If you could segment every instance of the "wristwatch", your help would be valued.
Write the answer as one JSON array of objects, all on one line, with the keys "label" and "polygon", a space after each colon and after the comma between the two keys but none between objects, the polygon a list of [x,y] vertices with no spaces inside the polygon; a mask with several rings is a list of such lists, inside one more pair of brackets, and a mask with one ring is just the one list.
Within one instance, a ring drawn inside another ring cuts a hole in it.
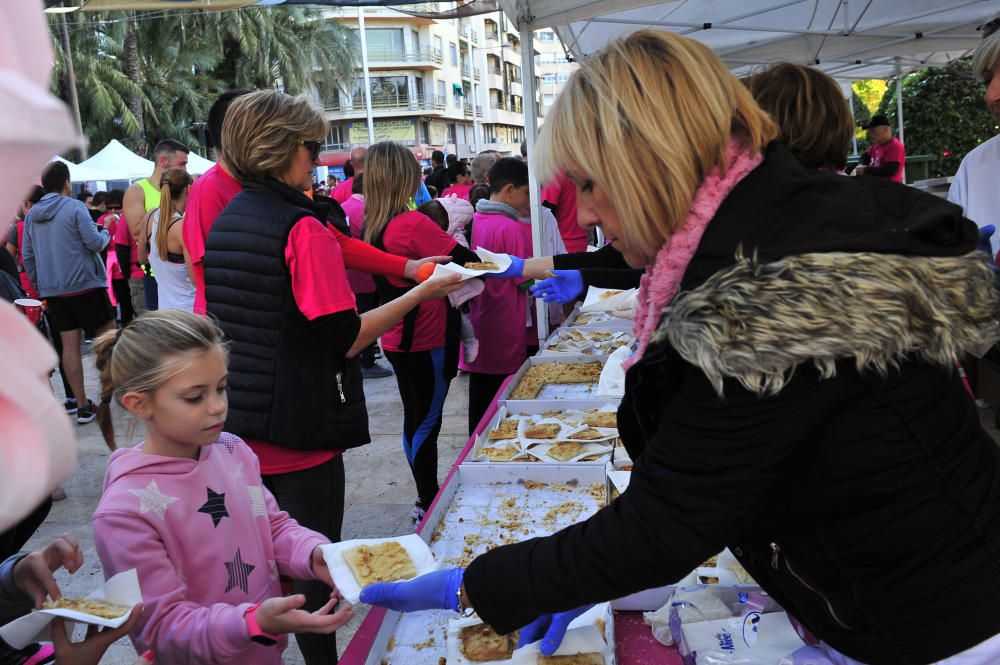
[{"label": "wristwatch", "polygon": [[264,632],[260,627],[257,620],[257,612],[261,605],[260,602],[247,609],[244,613],[244,618],[248,628],[249,635],[251,640],[259,644],[267,646],[272,646],[277,643],[278,637]]}]

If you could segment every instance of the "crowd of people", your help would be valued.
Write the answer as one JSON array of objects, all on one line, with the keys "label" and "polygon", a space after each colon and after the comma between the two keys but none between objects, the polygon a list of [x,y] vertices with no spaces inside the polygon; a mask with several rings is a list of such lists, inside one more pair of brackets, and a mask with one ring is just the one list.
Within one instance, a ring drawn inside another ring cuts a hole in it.
[{"label": "crowd of people", "polygon": [[[68,412],[82,424],[97,418],[112,452],[92,530],[105,576],[136,568],[144,599],[123,628],[88,637],[95,663],[111,641],[127,632],[137,648],[167,662],[276,662],[293,633],[308,665],[337,662],[335,631],[351,618],[318,548],[340,539],[345,497],[344,454],[370,442],[363,381],[393,374],[400,394],[403,455],[417,487],[412,519],[420,521],[439,490],[437,441],[445,398],[459,369],[469,374],[468,427],[474,433],[499,387],[538,346],[535,297],[550,301],[549,324],[590,285],[640,289],[618,428],[635,464],[629,491],[589,519],[551,536],[494,549],[463,568],[440,570],[409,582],[368,586],[361,601],[402,611],[474,609],[492,627],[553,652],[569,622],[591,604],[675,581],[727,545],[755,579],[817,638],[832,663],[991,663],[1000,655],[1000,613],[992,604],[1000,529],[1000,450],[985,432],[955,365],[998,341],[995,275],[977,250],[979,231],[958,206],[900,184],[906,155],[883,117],[872,118],[870,159],[844,178],[854,122],[837,83],[815,69],[784,63],[739,81],[706,46],[671,33],[645,30],[614,41],[581,65],[553,107],[530,162],[542,182],[541,257],[532,246],[527,155],[478,154],[470,163],[435,151],[426,175],[410,149],[388,141],[351,151],[350,177],[319,192],[312,182],[328,121],[304,100],[271,90],[227,92],[212,106],[207,125],[218,163],[195,180],[186,171],[188,148],[170,139],[155,146],[155,171],[127,189],[77,200],[64,162],[50,162],[6,235],[17,290],[46,304],[42,321],[59,351]],[[58,592],[50,571],[80,568],[79,544],[63,538],[38,554],[10,556],[0,567],[1,608],[14,615]],[[981,227],[997,211],[995,169],[982,150],[963,161],[958,200]],[[988,84],[985,99],[1000,119],[1000,34],[990,33],[976,54],[975,70]],[[433,275],[435,264],[480,262],[476,248],[510,256],[510,267],[467,281]],[[114,402],[146,426],[142,443],[118,449],[109,412]],[[84,391],[82,338],[91,338],[101,385],[97,403]],[[20,535],[3,541],[9,556],[26,542]],[[596,228],[611,242],[587,252]],[[77,649],[58,629],[55,649]],[[376,363],[378,339],[391,370]]]}]

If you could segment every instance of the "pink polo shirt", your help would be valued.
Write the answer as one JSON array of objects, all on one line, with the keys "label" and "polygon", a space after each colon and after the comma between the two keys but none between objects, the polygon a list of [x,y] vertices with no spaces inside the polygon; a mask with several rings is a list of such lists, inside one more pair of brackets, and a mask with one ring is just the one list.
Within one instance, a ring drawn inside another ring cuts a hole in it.
[{"label": "pink polo shirt", "polygon": [[576,186],[564,173],[560,173],[556,178],[542,189],[542,201],[556,207],[554,211],[558,224],[559,230],[568,253],[586,252],[588,241],[587,233],[577,222],[578,213],[576,199]]},{"label": "pink polo shirt", "polygon": [[[527,325],[529,296],[525,291],[518,289],[518,284],[526,280],[504,279],[486,279],[484,292],[469,302],[469,318],[479,342],[479,354],[473,362],[461,361],[459,366],[466,371],[485,374],[509,374],[515,372],[527,357],[527,346],[538,344],[535,324]],[[532,258],[531,224],[516,221],[502,214],[487,214],[476,212],[473,219],[472,248],[480,247],[496,253],[505,253],[524,258]]]}]

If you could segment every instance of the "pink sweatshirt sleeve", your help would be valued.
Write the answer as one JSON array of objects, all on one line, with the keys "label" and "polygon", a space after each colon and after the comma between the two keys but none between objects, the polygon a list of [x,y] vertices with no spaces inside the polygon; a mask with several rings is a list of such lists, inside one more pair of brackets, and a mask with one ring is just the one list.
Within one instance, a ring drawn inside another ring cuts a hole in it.
[{"label": "pink sweatshirt sleeve", "polygon": [[329,539],[321,534],[301,526],[284,511],[279,508],[272,494],[264,487],[264,492],[270,524],[276,564],[280,573],[294,579],[311,580],[316,578],[311,569],[311,554],[317,546],[329,543]]},{"label": "pink sweatshirt sleeve", "polygon": [[94,518],[93,526],[96,548],[106,577],[131,569],[137,569],[143,600],[144,610],[131,635],[139,651],[153,650],[159,662],[187,665],[238,662],[245,659],[247,650],[252,646],[243,614],[252,604],[231,605],[222,603],[201,606],[186,600],[186,581],[179,577],[156,530],[139,517],[121,513],[105,513]]}]

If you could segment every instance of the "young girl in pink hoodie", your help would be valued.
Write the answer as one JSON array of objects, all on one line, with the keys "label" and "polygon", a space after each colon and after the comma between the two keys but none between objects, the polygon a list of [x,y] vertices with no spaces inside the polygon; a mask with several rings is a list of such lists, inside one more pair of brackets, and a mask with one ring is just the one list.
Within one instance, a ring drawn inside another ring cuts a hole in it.
[{"label": "young girl in pink hoodie", "polygon": [[[93,519],[95,543],[106,576],[137,568],[144,610],[130,637],[139,651],[153,650],[158,662],[280,664],[288,633],[331,633],[352,618],[348,605],[330,614],[340,599],[318,546],[329,542],[324,536],[302,527],[281,510],[261,481],[257,458],[240,438],[222,431],[227,413],[227,353],[218,328],[208,319],[175,309],[145,313],[123,329],[103,335],[94,345],[102,386],[102,403],[113,398],[146,426],[146,439],[136,447],[119,449],[111,456],[104,483],[104,492]],[[302,610],[304,595],[282,596],[279,576],[324,581],[334,589],[328,604],[313,614]]]}]

